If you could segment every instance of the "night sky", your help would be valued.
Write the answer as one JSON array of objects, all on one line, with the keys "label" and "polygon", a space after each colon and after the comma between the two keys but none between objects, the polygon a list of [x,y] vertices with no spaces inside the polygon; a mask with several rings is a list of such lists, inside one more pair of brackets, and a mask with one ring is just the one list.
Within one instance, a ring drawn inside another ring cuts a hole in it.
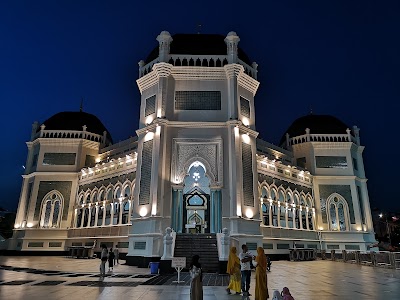
[{"label": "night sky", "polygon": [[199,23],[202,33],[226,34],[234,30],[241,39],[239,45],[259,67],[258,79],[261,83],[255,99],[256,111],[256,128],[264,140],[277,144],[291,123],[297,118],[309,113],[311,108],[314,114],[330,114],[337,117],[350,127],[356,125],[360,128],[361,144],[365,146],[364,159],[371,205],[384,210],[399,210],[400,199],[397,193],[400,173],[397,169],[397,149],[399,145],[400,57],[400,1],[394,1],[215,1],[51,1],[29,1],[9,0],[0,2],[0,86],[2,142],[1,151],[0,205],[12,211],[17,208],[27,151],[26,143],[30,138],[31,126],[34,121],[41,123],[59,111],[78,111],[83,97],[83,110],[98,116],[111,134],[115,142],[134,136],[138,125],[140,94],[135,82],[138,77],[138,62],[146,57],[157,44],[156,37],[164,29],[172,33],[197,33]]}]

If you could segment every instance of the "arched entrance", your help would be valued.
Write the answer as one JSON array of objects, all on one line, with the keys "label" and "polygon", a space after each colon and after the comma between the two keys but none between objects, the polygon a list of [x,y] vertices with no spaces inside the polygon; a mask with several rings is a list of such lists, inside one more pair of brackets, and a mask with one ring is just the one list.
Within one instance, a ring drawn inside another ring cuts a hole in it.
[{"label": "arched entrance", "polygon": [[209,226],[210,218],[210,211],[209,207],[210,197],[210,181],[206,175],[206,170],[204,165],[197,161],[189,167],[188,175],[184,178],[183,197],[183,219],[184,231],[188,233],[206,233],[210,232]]},{"label": "arched entrance", "polygon": [[222,200],[220,188],[210,187],[212,180],[208,177],[207,168],[200,160],[196,160],[187,167],[187,172],[181,184],[173,186],[172,191],[171,218],[171,227],[178,233],[183,233],[187,232],[194,233],[212,233],[221,232],[222,226]]}]

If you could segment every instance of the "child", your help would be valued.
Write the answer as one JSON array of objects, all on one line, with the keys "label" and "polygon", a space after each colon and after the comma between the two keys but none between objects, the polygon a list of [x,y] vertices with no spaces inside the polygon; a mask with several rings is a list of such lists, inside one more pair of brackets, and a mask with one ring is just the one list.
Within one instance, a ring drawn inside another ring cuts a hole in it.
[{"label": "child", "polygon": [[294,300],[294,299],[291,294],[288,288],[286,287],[284,287],[282,293],[283,300]]},{"label": "child", "polygon": [[111,247],[109,253],[108,258],[109,268],[108,270],[109,272],[113,270],[114,257],[114,253],[112,248]]},{"label": "child", "polygon": [[278,290],[274,290],[273,295],[273,296],[272,300],[281,300],[283,299],[280,292]]},{"label": "child", "polygon": [[267,256],[267,271],[270,272],[271,268],[271,260],[269,256]]}]

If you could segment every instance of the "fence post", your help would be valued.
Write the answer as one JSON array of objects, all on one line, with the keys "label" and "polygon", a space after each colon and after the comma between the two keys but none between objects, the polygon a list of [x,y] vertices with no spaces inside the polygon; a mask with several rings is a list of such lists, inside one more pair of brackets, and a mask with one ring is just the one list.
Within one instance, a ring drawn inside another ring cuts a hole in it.
[{"label": "fence post", "polygon": [[357,264],[361,264],[360,253],[360,251],[355,251],[355,259]]},{"label": "fence post", "polygon": [[342,258],[345,263],[347,261],[347,257],[346,254],[347,254],[346,250],[342,250]]},{"label": "fence post", "polygon": [[331,260],[334,261],[336,260],[335,254],[335,250],[331,250]]},{"label": "fence post", "polygon": [[322,260],[326,260],[326,250],[321,250],[321,258]]},{"label": "fence post", "polygon": [[390,251],[389,256],[390,265],[392,269],[396,269],[395,253],[393,252],[391,252]]}]

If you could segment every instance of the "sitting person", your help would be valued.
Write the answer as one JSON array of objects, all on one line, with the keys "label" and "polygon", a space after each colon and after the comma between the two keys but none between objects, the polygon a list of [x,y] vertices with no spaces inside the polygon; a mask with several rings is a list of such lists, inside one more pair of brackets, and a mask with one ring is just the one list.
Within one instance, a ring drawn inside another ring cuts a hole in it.
[{"label": "sitting person", "polygon": [[272,300],[281,300],[283,299],[280,292],[278,290],[274,290],[273,295],[273,296]]},{"label": "sitting person", "polygon": [[282,291],[282,299],[285,300],[294,300],[294,299],[291,294],[288,288],[286,287],[284,287]]}]

